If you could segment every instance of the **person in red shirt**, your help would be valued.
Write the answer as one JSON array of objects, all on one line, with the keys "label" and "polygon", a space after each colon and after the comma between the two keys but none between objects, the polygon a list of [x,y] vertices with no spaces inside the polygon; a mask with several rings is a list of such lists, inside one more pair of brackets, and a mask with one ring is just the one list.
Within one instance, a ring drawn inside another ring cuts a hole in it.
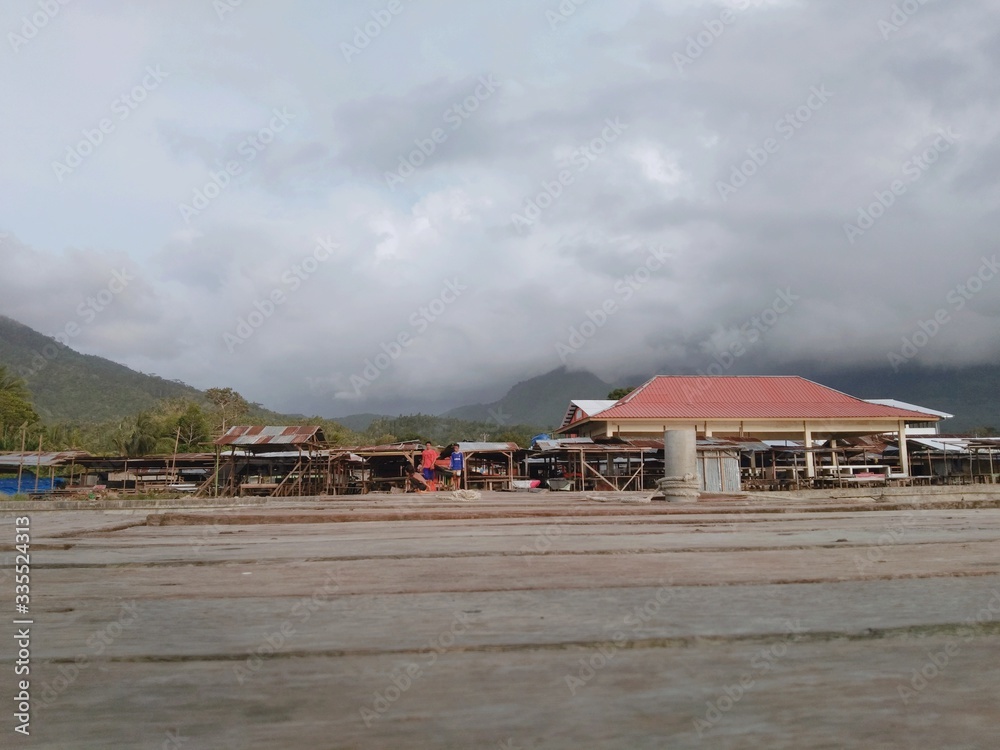
[{"label": "person in red shirt", "polygon": [[424,450],[421,454],[421,472],[429,487],[432,491],[436,490],[435,473],[435,463],[440,453],[433,447],[431,441],[427,441]]}]

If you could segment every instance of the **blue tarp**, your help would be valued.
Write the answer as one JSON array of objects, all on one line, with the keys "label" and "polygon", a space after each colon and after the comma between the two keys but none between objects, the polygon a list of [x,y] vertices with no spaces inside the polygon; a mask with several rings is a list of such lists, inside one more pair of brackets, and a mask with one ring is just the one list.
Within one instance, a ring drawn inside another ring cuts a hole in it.
[{"label": "blue tarp", "polygon": [[[21,478],[20,490],[18,487],[18,481],[17,477],[5,478],[0,478],[0,494],[13,495],[20,493],[28,494],[36,492],[36,480],[34,475],[29,471],[25,471]],[[57,477],[53,483],[49,478],[43,478],[39,477],[37,485],[37,493],[46,493],[51,492],[54,487],[59,488],[65,486],[65,480]]]}]

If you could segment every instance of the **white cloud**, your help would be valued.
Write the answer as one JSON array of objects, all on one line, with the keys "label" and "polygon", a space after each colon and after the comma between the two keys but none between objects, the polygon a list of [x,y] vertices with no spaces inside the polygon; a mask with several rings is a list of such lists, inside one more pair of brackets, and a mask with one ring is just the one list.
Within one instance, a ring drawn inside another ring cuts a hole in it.
[{"label": "white cloud", "polygon": [[[670,269],[638,290],[571,361],[608,377],[655,369],[692,370],[705,365],[705,346],[732,343],[732,332],[770,303],[776,289],[791,287],[801,298],[753,351],[770,366],[811,357],[878,364],[991,252],[1000,193],[996,185],[999,84],[995,76],[998,21],[991,2],[922,6],[901,32],[884,40],[877,24],[888,11],[857,0],[825,5],[786,1],[751,3],[681,71],[673,57],[723,12],[720,2],[586,3],[553,29],[542,6],[528,0],[456,10],[414,2],[348,64],[339,48],[380,4],[244,3],[222,19],[202,0],[132,4],[110,0],[73,4],[0,67],[7,115],[0,121],[0,310],[48,334],[62,329],[121,266],[134,270],[135,281],[72,342],[81,349],[202,386],[231,384],[258,401],[290,409],[334,413],[344,405],[333,397],[393,337],[412,332],[416,339],[348,409],[445,407],[562,364],[554,348],[653,246],[674,251]],[[988,284],[920,354],[919,362],[984,363],[999,355],[1000,281]],[[853,245],[843,231],[943,128],[959,137]],[[51,165],[109,116],[115,127],[62,183]],[[170,74],[125,120],[114,117],[112,103],[157,65]],[[232,160],[240,171],[188,222],[178,209]],[[469,290],[419,332],[410,319],[456,277]],[[445,136],[405,181],[391,190],[384,176],[439,128]],[[276,290],[288,297],[232,352],[225,339]],[[776,124],[825,84],[835,95],[786,138]],[[453,128],[445,114],[491,75],[502,84]],[[320,237],[333,237],[340,249],[309,274],[295,274]],[[723,202],[717,186],[749,161],[747,182]],[[519,232],[510,219],[530,202],[546,203],[533,225]],[[628,128],[588,157],[610,118]],[[293,118],[269,134],[276,109]]]}]

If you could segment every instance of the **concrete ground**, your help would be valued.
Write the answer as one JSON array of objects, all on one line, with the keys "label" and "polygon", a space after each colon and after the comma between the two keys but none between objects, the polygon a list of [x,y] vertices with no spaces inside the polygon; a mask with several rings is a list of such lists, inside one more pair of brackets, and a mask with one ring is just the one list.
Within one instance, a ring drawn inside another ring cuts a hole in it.
[{"label": "concrete ground", "polygon": [[799,493],[707,498],[689,507],[639,502],[644,497],[558,493],[488,493],[471,502],[442,495],[301,499],[233,506],[120,502],[109,508],[0,504],[0,597],[14,620],[15,517],[31,517],[31,735],[18,735],[10,711],[17,690],[15,624],[0,641],[1,747],[68,748],[623,748],[994,748],[1000,733],[1000,493],[982,487],[927,491]]}]

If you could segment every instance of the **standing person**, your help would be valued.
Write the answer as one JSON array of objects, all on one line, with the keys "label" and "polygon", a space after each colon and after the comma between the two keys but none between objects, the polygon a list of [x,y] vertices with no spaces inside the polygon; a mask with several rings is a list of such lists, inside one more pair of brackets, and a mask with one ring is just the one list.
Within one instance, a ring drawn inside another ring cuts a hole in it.
[{"label": "standing person", "polygon": [[460,487],[461,477],[464,467],[464,454],[462,453],[458,444],[455,443],[451,445],[452,451],[450,457],[449,469],[453,472],[452,481],[452,489],[457,491]]},{"label": "standing person", "polygon": [[431,491],[436,490],[435,473],[435,463],[440,455],[429,440],[425,442],[425,448],[421,455],[421,472]]}]

